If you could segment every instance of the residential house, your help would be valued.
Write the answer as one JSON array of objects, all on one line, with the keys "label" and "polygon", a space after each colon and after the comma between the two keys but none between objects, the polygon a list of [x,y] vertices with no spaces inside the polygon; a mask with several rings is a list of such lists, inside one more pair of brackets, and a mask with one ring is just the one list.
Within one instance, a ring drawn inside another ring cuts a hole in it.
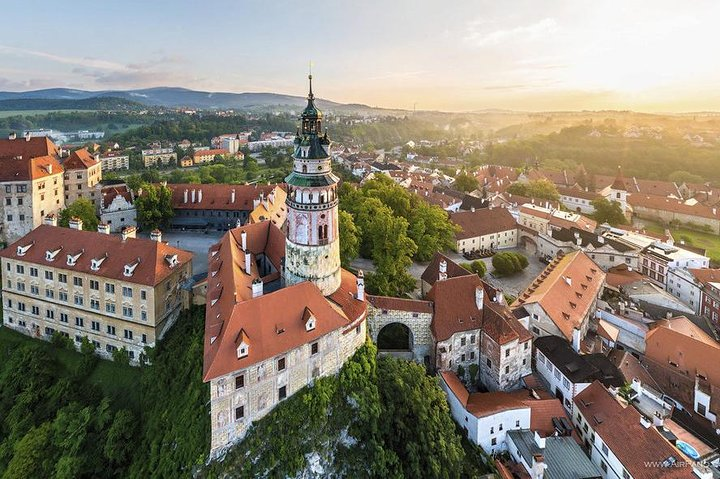
[{"label": "residential house", "polygon": [[141,152],[143,163],[146,168],[157,166],[165,166],[177,163],[177,155],[173,148],[153,148],[151,149],[141,150]]},{"label": "residential house", "polygon": [[515,219],[506,208],[483,208],[459,212],[450,214],[450,221],[460,227],[460,231],[456,233],[457,251],[462,253],[474,251],[495,250],[518,247],[518,231]]},{"label": "residential house", "polygon": [[224,156],[229,154],[229,151],[225,149],[199,149],[193,152],[193,164],[196,165],[213,162],[216,156],[224,157]]},{"label": "residential house", "polygon": [[65,159],[62,164],[64,171],[64,181],[65,203],[70,205],[80,198],[88,199],[95,204],[96,186],[102,179],[102,166],[100,162],[84,148],[72,152],[69,158]]},{"label": "residential house", "polygon": [[537,239],[537,255],[542,258],[551,259],[560,253],[567,253],[577,250],[582,250],[597,264],[605,271],[617,265],[624,264],[633,269],[637,269],[639,264],[640,248],[588,231],[574,227],[569,228],[551,229],[549,234],[538,234]]}]

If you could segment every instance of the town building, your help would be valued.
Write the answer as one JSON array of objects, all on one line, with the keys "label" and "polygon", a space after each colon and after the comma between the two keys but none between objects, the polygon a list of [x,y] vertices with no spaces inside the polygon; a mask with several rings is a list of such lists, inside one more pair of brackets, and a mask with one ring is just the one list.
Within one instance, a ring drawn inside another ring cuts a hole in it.
[{"label": "town building", "polygon": [[545,206],[541,206],[531,203],[527,203],[520,206],[519,211],[518,224],[542,234],[549,234],[552,229],[569,228],[575,228],[590,232],[594,232],[598,225],[595,221],[576,213],[563,211],[549,207],[549,201]]},{"label": "town building", "polygon": [[691,250],[660,242],[654,242],[643,249],[640,254],[640,272],[652,280],[661,285],[666,286],[668,278],[668,273],[670,268],[709,268],[709,258],[702,251],[702,254]]},{"label": "town building", "polygon": [[[77,348],[85,336],[94,344],[99,355],[110,359],[115,349],[126,348],[132,360],[138,361],[146,346],[151,347],[167,332],[179,315],[181,308],[181,284],[192,276],[191,253],[171,247],[161,241],[161,234],[157,231],[151,240],[134,238],[135,229],[131,227],[120,236],[110,235],[107,227],[101,225],[102,232],[81,231],[82,221],[73,217],[70,229],[43,224],[0,252],[3,275],[3,325],[24,334],[48,340],[56,333],[72,338]],[[48,220],[51,224],[57,219],[51,215]]]},{"label": "town building", "polygon": [[[666,291],[675,296],[681,301],[692,308],[695,314],[700,314],[704,315],[709,319],[713,319],[711,309],[712,303],[704,301],[703,292],[708,289],[708,298],[712,291],[712,282],[720,282],[720,269],[680,268],[668,268]],[[713,321],[717,322],[718,318],[717,313]]]},{"label": "town building", "polygon": [[[525,473],[532,479],[541,479],[545,477],[555,479],[594,479],[602,476],[598,467],[594,465],[574,439],[568,435],[543,437],[530,430],[516,430],[507,432],[507,448],[510,456],[516,463],[521,465]],[[502,463],[500,468],[507,468]],[[510,475],[505,477],[522,477]]]},{"label": "town building", "polygon": [[179,166],[182,168],[186,168],[194,166],[194,162],[192,157],[185,155],[187,156],[185,156],[179,160]]},{"label": "town building", "polygon": [[211,455],[215,456],[243,437],[251,424],[266,415],[280,402],[309,384],[318,377],[336,374],[345,362],[365,341],[366,302],[362,275],[355,276],[340,267],[336,190],[338,179],[332,172],[329,151],[330,141],[322,132],[322,113],[315,107],[311,82],[308,103],[301,116],[301,129],[295,141],[292,172],[286,179],[288,220],[287,238],[273,221],[263,221],[230,230],[210,251],[206,311],[203,380],[210,383]]},{"label": "town building", "polygon": [[583,251],[575,251],[553,260],[523,293],[513,302],[513,308],[523,307],[528,315],[529,329],[536,337],[551,335],[563,337],[572,344],[575,351],[580,351],[581,343],[588,331],[590,320],[595,314],[597,301],[603,291],[605,280],[605,273]]},{"label": "town building", "polygon": [[639,263],[640,248],[590,231],[574,227],[570,228],[551,229],[550,234],[537,234],[537,255],[542,258],[550,260],[560,253],[569,253],[573,251],[580,250],[584,252],[605,271],[617,265],[624,264],[633,269],[638,269]]},{"label": "town building", "polygon": [[602,196],[594,192],[585,190],[579,187],[557,187],[560,197],[560,201],[568,210],[585,214],[591,214],[595,212],[595,209],[592,202],[598,199],[602,198]]},{"label": "town building", "polygon": [[229,151],[225,149],[199,149],[193,152],[193,164],[195,165],[214,162],[217,155],[223,157],[229,154]]},{"label": "town building", "polygon": [[101,171],[127,170],[130,168],[130,162],[129,155],[118,153],[111,152],[104,155],[100,155]]},{"label": "town building", "polygon": [[441,252],[436,252],[431,261],[421,275],[421,296],[425,297],[436,281],[461,276],[465,276],[474,274],[457,264]]},{"label": "town building", "polygon": [[587,355],[582,355],[575,351],[565,339],[557,336],[545,336],[535,340],[535,357],[536,371],[548,386],[548,390],[560,400],[565,408],[571,413],[573,412],[573,398],[596,380],[600,381],[607,387],[621,388],[624,384],[624,378],[622,374],[608,359],[604,354],[598,353]]},{"label": "town building", "polygon": [[141,151],[142,159],[145,168],[157,166],[165,166],[177,163],[177,155],[173,148],[154,148]]},{"label": "town building", "polygon": [[206,229],[224,231],[249,222],[253,211],[259,208],[257,217],[263,216],[272,221],[279,227],[283,227],[288,212],[284,200],[286,196],[285,191],[276,185],[195,184],[167,184],[172,192],[172,203],[174,214],[170,224],[173,229]]},{"label": "town building", "polygon": [[62,164],[64,171],[64,184],[65,204],[70,205],[80,198],[88,199],[95,204],[96,186],[102,179],[102,167],[100,162],[95,159],[85,148],[73,151],[68,158],[64,160]]},{"label": "town building", "polygon": [[17,138],[15,134],[11,134],[8,139],[0,139],[0,219],[0,242],[6,244],[12,243],[42,224],[45,215],[56,214],[66,206],[63,190],[63,170],[59,161],[60,156],[58,148],[46,137],[35,137]]},{"label": "town building", "polygon": [[686,460],[680,451],[672,446],[653,426],[653,421],[642,416],[634,407],[621,405],[605,388],[598,380],[588,387],[574,398],[575,410],[573,421],[593,463],[600,467],[603,479],[652,478],[695,478],[692,463]]},{"label": "town building", "polygon": [[450,220],[462,229],[456,233],[457,251],[461,253],[479,251],[491,251],[517,247],[518,241],[518,235],[517,222],[506,208],[484,208],[450,214]]},{"label": "town building", "polygon": [[137,209],[135,205],[135,197],[131,189],[124,182],[112,182],[105,184],[99,184],[97,188],[99,192],[97,196],[97,209],[100,219],[100,223],[107,225],[112,233],[116,233],[121,231],[128,226],[137,226]]}]

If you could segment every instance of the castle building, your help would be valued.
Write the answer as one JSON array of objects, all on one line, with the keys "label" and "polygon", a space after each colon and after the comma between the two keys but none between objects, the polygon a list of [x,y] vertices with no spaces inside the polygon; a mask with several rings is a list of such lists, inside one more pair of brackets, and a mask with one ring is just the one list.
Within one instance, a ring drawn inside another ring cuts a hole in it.
[{"label": "castle building", "polygon": [[85,198],[94,203],[96,202],[96,185],[102,180],[102,164],[89,153],[86,148],[74,151],[63,163],[64,178],[65,204],[70,205],[80,198]]},{"label": "castle building", "polygon": [[321,135],[321,113],[315,106],[311,87],[307,106],[301,115],[302,127],[295,144],[293,172],[287,177],[288,191],[286,202],[289,226],[287,237],[271,218],[231,229],[210,249],[207,286],[203,378],[210,383],[211,456],[220,456],[225,449],[243,438],[251,424],[268,414],[277,404],[313,382],[315,378],[336,374],[345,362],[366,341],[364,279],[340,268],[337,219],[338,205],[336,194],[337,177],[332,174],[328,152],[330,142],[325,134]]}]

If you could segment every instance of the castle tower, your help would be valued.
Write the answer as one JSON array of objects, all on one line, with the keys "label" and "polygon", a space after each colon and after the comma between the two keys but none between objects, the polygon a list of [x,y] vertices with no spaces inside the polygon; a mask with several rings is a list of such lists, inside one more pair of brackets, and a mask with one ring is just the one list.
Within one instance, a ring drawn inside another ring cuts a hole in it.
[{"label": "castle tower", "polygon": [[623,212],[626,216],[629,216],[627,197],[628,195],[627,184],[620,166],[618,166],[616,178],[610,187],[606,198],[611,201],[615,201],[619,203]]},{"label": "castle tower", "polygon": [[301,128],[296,134],[293,157],[293,171],[285,180],[288,188],[286,202],[288,206],[287,232],[284,275],[286,284],[290,285],[305,281],[313,281],[326,296],[332,294],[339,287],[341,278],[338,225],[338,208],[337,187],[338,179],[332,172],[329,151],[330,142],[326,132],[322,133],[322,112],[315,106],[312,88],[312,75],[309,75],[309,85],[308,103],[301,116]]}]

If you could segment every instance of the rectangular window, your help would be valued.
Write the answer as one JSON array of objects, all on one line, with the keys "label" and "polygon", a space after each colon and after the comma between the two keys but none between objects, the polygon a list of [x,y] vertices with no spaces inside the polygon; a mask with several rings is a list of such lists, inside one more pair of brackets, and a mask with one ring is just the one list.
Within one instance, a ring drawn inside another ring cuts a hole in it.
[{"label": "rectangular window", "polygon": [[46,317],[49,319],[54,319],[54,311],[50,310],[46,310]]},{"label": "rectangular window", "polygon": [[279,400],[282,400],[286,398],[287,396],[286,390],[286,386],[283,386],[279,388],[279,396],[278,394]]},{"label": "rectangular window", "polygon": [[20,282],[18,282],[16,286],[17,290],[20,291],[24,292],[25,290],[25,284]]},{"label": "rectangular window", "polygon": [[280,371],[284,370],[286,366],[285,359],[286,358],[279,358],[277,362],[277,370]]},{"label": "rectangular window", "polygon": [[99,310],[100,308],[100,304],[99,300],[91,299],[90,302],[91,308],[95,310]]},{"label": "rectangular window", "polygon": [[59,292],[58,296],[61,301],[66,302],[68,301],[68,297],[66,292],[61,292],[63,291]]},{"label": "rectangular window", "polygon": [[506,349],[505,352],[505,356],[506,358],[510,356],[510,349]]},{"label": "rectangular window", "polygon": [[59,273],[58,276],[58,281],[61,283],[67,283],[67,275],[62,273]]},{"label": "rectangular window", "polygon": [[608,448],[608,447],[603,441],[601,448],[603,455],[607,456],[609,451]]},{"label": "rectangular window", "polygon": [[54,299],[54,291],[46,288],[45,293],[46,298],[53,299]]},{"label": "rectangular window", "polygon": [[133,294],[132,293],[132,288],[128,287],[123,287],[122,290],[122,295],[125,297],[132,298]]},{"label": "rectangular window", "polygon": [[461,339],[461,346],[465,346],[466,344],[466,339],[467,338],[463,337]]},{"label": "rectangular window", "polygon": [[30,276],[34,277],[38,277],[38,269],[34,267],[30,267]]},{"label": "rectangular window", "polygon": [[488,366],[490,369],[491,365],[491,360],[489,358],[486,361],[487,368]]},{"label": "rectangular window", "polygon": [[147,298],[147,294],[145,290],[141,290],[141,300],[146,300]]},{"label": "rectangular window", "polygon": [[105,292],[110,294],[114,294],[115,292],[115,288],[114,284],[108,283],[106,283],[105,286]]},{"label": "rectangular window", "polygon": [[145,311],[141,311],[141,318],[143,321],[147,321],[147,312]]},{"label": "rectangular window", "polygon": [[24,266],[19,264],[17,265],[16,266],[16,272],[19,274],[24,274]]},{"label": "rectangular window", "polygon": [[319,347],[318,342],[315,342],[311,344],[311,355],[314,355],[318,353]]},{"label": "rectangular window", "polygon": [[73,277],[73,282],[74,286],[82,287],[83,286],[83,282],[82,278],[78,277]]},{"label": "rectangular window", "polygon": [[235,408],[235,420],[239,420],[243,418],[244,418],[244,406],[239,406]]},{"label": "rectangular window", "polygon": [[97,321],[91,321],[91,329],[94,331],[100,331],[100,323]]},{"label": "rectangular window", "polygon": [[84,327],[84,319],[80,317],[76,317],[75,320],[75,322],[76,326],[80,327]]},{"label": "rectangular window", "polygon": [[116,332],[116,330],[115,326],[108,325],[107,328],[107,334],[114,336],[115,336]]},{"label": "rectangular window", "polygon": [[475,344],[476,338],[476,337],[474,334],[470,336],[470,342],[471,344]]},{"label": "rectangular window", "polygon": [[125,307],[124,305],[123,310],[123,316],[125,317],[132,318],[133,316],[133,311],[131,307]]},{"label": "rectangular window", "polygon": [[96,280],[90,280],[89,285],[91,290],[99,290],[99,282]]},{"label": "rectangular window", "polygon": [[128,329],[124,330],[124,338],[130,340],[134,339],[133,338],[133,332],[130,330],[126,330]]},{"label": "rectangular window", "polygon": [[76,295],[74,297],[74,303],[77,305],[82,306],[84,303],[84,299],[82,296]]},{"label": "rectangular window", "polygon": [[142,334],[142,337],[141,342],[143,343],[147,343],[147,336],[146,334]]},{"label": "rectangular window", "polygon": [[240,375],[235,377],[235,389],[239,389],[244,387],[244,375]]},{"label": "rectangular window", "polygon": [[38,306],[32,306],[31,309],[31,313],[34,315],[39,315],[40,311]]},{"label": "rectangular window", "polygon": [[31,285],[30,292],[31,290],[31,294],[38,295],[39,293],[39,287],[34,285]]},{"label": "rectangular window", "polygon": [[106,312],[115,314],[116,309],[115,304],[111,303],[106,303]]}]

